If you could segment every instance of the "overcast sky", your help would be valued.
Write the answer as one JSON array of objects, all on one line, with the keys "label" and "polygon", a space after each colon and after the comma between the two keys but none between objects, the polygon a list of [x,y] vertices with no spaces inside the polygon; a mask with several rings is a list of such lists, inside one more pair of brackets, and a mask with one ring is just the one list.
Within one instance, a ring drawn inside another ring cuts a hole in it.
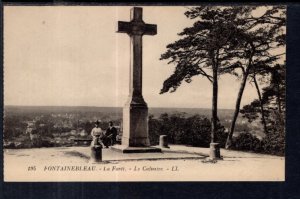
[{"label": "overcast sky", "polygon": [[[66,106],[123,106],[127,98],[129,89],[129,38],[127,34],[116,33],[116,27],[117,21],[130,21],[130,7],[85,7],[75,6],[13,7],[4,7],[4,105],[43,105]],[[159,94],[163,82],[174,70],[175,65],[168,65],[166,61],[159,61],[160,56],[166,49],[166,45],[178,39],[177,33],[182,31],[186,26],[191,26],[193,22],[184,16],[185,7],[143,7],[143,18],[146,23],[157,24],[158,30],[157,36],[143,36],[143,95],[149,107],[188,107],[211,108],[212,85],[206,78],[194,77],[190,84],[185,83],[174,93]],[[236,98],[240,83],[236,78],[227,75],[220,78],[219,83],[219,108],[234,108]],[[254,87],[248,84],[243,97],[242,105],[247,104],[257,97]]]}]

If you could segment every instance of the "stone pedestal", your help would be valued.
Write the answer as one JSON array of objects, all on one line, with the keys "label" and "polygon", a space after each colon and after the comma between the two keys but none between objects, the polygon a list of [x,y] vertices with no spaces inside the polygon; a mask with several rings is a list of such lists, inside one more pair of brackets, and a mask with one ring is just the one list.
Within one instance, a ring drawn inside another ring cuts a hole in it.
[{"label": "stone pedestal", "polygon": [[220,153],[220,147],[219,143],[210,143],[210,148],[209,159],[214,160],[218,160],[222,159]]},{"label": "stone pedestal", "polygon": [[146,147],[150,146],[150,144],[148,136],[148,109],[146,104],[142,105],[127,104],[123,109],[123,128],[122,141],[122,145],[125,145],[131,147]]},{"label": "stone pedestal", "polygon": [[168,145],[168,139],[167,135],[161,135],[159,139],[159,146],[162,148],[170,148]]},{"label": "stone pedestal", "polygon": [[94,145],[96,146],[92,146],[91,149],[91,162],[101,162],[102,160],[102,146],[100,145]]},{"label": "stone pedestal", "polygon": [[141,103],[139,104],[131,102],[130,104],[126,104],[123,109],[123,128],[122,141],[122,145],[115,145],[111,147],[114,150],[120,151],[124,153],[142,153],[161,152],[161,149],[153,147],[150,147],[150,143],[148,133],[148,109],[146,103]]}]

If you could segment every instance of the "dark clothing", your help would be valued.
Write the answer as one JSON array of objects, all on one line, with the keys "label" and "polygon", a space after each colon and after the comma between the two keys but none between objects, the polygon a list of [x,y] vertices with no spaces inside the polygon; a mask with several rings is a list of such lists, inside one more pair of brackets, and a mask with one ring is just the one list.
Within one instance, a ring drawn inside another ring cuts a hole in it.
[{"label": "dark clothing", "polygon": [[109,127],[106,131],[106,137],[111,139],[111,145],[115,144],[116,143],[117,129],[114,127]]}]

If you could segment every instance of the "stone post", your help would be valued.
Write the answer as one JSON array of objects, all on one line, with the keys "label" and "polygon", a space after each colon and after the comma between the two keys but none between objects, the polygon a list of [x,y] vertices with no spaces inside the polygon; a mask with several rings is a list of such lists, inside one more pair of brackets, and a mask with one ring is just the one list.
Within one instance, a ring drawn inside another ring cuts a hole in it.
[{"label": "stone post", "polygon": [[102,160],[102,146],[100,145],[95,145],[91,147],[91,161],[94,162],[101,162]]},{"label": "stone post", "polygon": [[210,143],[210,150],[209,159],[214,160],[218,160],[222,159],[220,155],[220,148],[219,143]]},{"label": "stone post", "polygon": [[161,135],[159,139],[159,146],[162,148],[170,148],[168,145],[168,139],[167,135]]}]

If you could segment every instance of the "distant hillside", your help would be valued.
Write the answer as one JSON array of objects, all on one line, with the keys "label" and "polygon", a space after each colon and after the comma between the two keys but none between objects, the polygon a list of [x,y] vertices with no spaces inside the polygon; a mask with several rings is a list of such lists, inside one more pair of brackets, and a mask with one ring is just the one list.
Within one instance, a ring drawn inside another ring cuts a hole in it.
[{"label": "distant hillside", "polygon": [[[98,113],[100,112],[105,114],[108,113],[114,113],[118,115],[122,115],[122,107],[101,107],[79,106],[5,106],[4,109],[5,113],[10,114],[18,114],[37,113],[41,114],[54,113]],[[191,115],[198,114],[210,117],[211,113],[211,109],[201,108],[167,108],[149,107],[149,113],[157,117],[164,113],[172,114],[175,113],[181,113],[183,112],[190,116]],[[228,117],[232,116],[233,110],[231,109],[219,109],[218,112],[220,118]]]},{"label": "distant hillside", "polygon": [[[197,114],[202,115],[209,117],[210,117],[211,113],[211,109],[203,108],[149,108],[149,114],[151,114],[157,117],[164,113],[172,114],[175,113],[185,113],[189,116]],[[234,110],[228,109],[219,109],[218,112],[220,118],[229,117],[231,117],[233,113]]]},{"label": "distant hillside", "polygon": [[101,112],[106,113],[117,112],[121,112],[123,108],[119,107],[100,107],[80,106],[4,106],[4,111],[6,112],[19,113],[68,113],[87,112]]},{"label": "distant hillside", "polygon": [[[122,107],[100,107],[78,106],[4,106],[4,116],[7,128],[11,128],[6,130],[7,134],[9,135],[13,132],[23,132],[25,127],[23,122],[30,121],[38,121],[45,124],[60,126],[62,128],[68,128],[70,130],[79,124],[82,124],[82,128],[86,127],[87,123],[99,120],[103,122],[103,129],[108,122],[109,121],[114,121],[119,125],[122,120]],[[157,119],[161,114],[166,113],[170,115],[178,113],[185,113],[185,117],[189,117],[198,114],[206,117],[210,120],[211,116],[211,109],[203,108],[173,108],[149,107],[149,115],[153,115]],[[250,123],[240,114],[236,123],[235,130],[235,134],[242,132],[250,132],[261,138],[264,136],[262,129],[261,123],[257,121]],[[232,115],[234,110],[226,109],[218,109],[218,116],[221,123],[226,129],[230,129]],[[86,130],[90,131],[91,129]]]}]

